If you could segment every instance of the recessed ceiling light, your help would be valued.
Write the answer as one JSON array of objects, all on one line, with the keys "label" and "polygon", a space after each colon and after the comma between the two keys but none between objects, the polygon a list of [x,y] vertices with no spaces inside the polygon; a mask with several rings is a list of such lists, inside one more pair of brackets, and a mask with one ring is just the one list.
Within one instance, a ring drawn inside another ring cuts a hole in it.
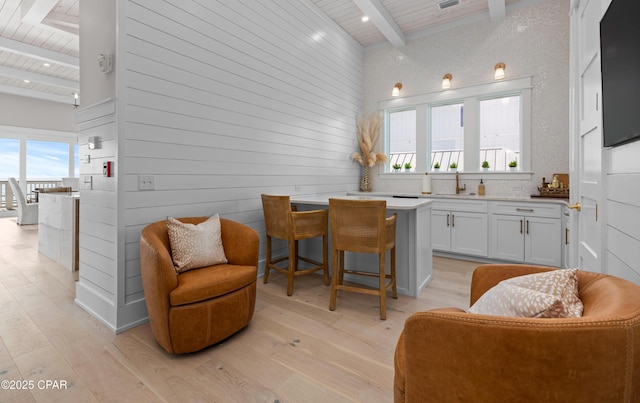
[{"label": "recessed ceiling light", "polygon": [[43,63],[43,66],[46,67],[50,67],[50,63]]},{"label": "recessed ceiling light", "polygon": [[369,17],[365,15],[365,17],[364,15],[361,19],[362,22],[367,22],[369,21]]},{"label": "recessed ceiling light", "polygon": [[26,79],[22,80],[25,82],[23,83],[30,83],[30,80]]}]

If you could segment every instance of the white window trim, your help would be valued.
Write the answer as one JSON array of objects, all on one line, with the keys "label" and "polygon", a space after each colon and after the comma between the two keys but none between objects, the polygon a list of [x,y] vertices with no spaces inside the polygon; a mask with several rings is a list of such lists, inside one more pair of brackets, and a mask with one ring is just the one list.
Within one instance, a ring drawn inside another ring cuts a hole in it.
[{"label": "white window trim", "polygon": [[[459,101],[477,103],[480,98],[491,97],[501,94],[519,93],[521,97],[521,113],[522,133],[521,137],[520,170],[516,172],[491,172],[492,175],[506,175],[531,174],[531,136],[532,116],[531,112],[532,76],[504,80],[473,86],[380,101],[378,109],[382,112],[416,108],[416,152],[417,156],[416,167],[416,172],[428,172],[426,157],[430,147],[424,134],[427,133],[428,123],[428,109],[432,106]],[[465,123],[465,150],[472,151],[478,149],[479,139],[474,136],[468,136]],[[472,152],[465,152],[465,167],[479,167],[478,153]],[[474,122],[473,116],[468,116],[464,119],[468,122]],[[477,168],[473,170],[468,169],[464,172],[478,172]],[[389,142],[385,132],[385,145]],[[480,128],[470,128],[476,131]],[[475,113],[475,111],[469,111],[468,113]]]}]

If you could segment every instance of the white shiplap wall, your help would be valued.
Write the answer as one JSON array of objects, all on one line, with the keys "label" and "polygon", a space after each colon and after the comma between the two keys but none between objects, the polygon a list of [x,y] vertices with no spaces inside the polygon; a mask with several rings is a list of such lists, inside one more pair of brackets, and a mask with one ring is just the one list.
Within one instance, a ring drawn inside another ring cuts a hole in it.
[{"label": "white shiplap wall", "polygon": [[[80,190],[79,280],[76,284],[76,303],[106,324],[115,332],[117,315],[116,309],[118,268],[117,249],[118,242],[117,220],[116,185],[115,178],[106,178],[101,174],[104,161],[115,161],[117,154],[117,138],[115,104],[113,98],[79,109],[76,116],[79,133],[78,139],[80,158]],[[99,141],[95,149],[88,150],[88,137],[98,137]],[[88,162],[84,157],[89,156]]]},{"label": "white shiplap wall", "polygon": [[637,157],[640,153],[640,141],[604,151],[609,165],[605,167],[607,188],[606,193],[606,245],[607,251],[605,259],[606,273],[621,277],[640,284],[640,162]]},{"label": "white shiplap wall", "polygon": [[[118,332],[146,317],[139,266],[139,239],[142,228],[149,223],[171,216],[219,215],[251,225],[264,236],[260,193],[297,194],[356,190],[360,172],[348,156],[356,149],[355,120],[362,108],[362,48],[306,0],[192,1],[123,0],[119,2],[116,68],[116,157],[117,175],[115,200],[107,199],[117,225],[106,237],[117,233],[114,246],[95,236],[95,249],[113,248],[109,253],[115,272],[107,270],[113,276],[91,279],[93,289],[99,289],[106,306],[113,303],[113,313],[97,313]],[[141,192],[138,188],[139,175],[154,175],[155,190]],[[85,240],[85,257],[98,261],[93,243]],[[90,302],[84,307],[96,313]]]}]

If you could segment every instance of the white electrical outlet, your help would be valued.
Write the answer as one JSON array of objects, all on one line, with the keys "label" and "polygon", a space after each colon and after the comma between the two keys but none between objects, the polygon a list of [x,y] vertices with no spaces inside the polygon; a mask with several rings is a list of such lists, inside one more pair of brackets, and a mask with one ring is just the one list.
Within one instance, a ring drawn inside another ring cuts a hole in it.
[{"label": "white electrical outlet", "polygon": [[139,185],[138,183],[139,190],[154,190],[155,188],[155,179],[153,175],[139,175]]}]

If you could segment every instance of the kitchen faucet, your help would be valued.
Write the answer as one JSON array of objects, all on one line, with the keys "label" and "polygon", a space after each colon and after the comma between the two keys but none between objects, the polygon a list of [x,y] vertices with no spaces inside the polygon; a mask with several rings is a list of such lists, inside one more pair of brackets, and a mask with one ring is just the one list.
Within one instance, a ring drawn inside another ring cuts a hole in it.
[{"label": "kitchen faucet", "polygon": [[459,175],[457,171],[456,171],[455,175],[456,183],[456,195],[460,194],[460,191],[465,191],[466,189],[466,184],[463,185],[463,187],[459,187]]}]

